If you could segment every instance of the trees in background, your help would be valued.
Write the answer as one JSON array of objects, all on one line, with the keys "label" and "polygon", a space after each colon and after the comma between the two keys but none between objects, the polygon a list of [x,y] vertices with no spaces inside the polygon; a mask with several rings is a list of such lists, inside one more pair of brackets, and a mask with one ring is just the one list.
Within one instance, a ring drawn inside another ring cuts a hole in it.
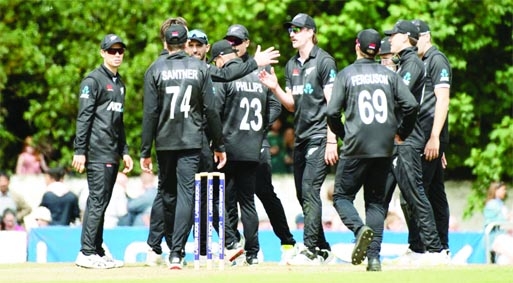
[{"label": "trees in background", "polygon": [[457,1],[452,0],[386,1],[381,0],[369,1],[220,0],[159,1],[141,0],[135,1],[26,1],[0,0],[1,21],[0,26],[0,158],[0,169],[12,171],[25,136],[32,135],[48,158],[50,165],[69,165],[72,156],[79,83],[85,74],[100,64],[99,43],[106,33],[116,33],[124,39],[128,46],[125,61],[120,70],[127,84],[125,119],[131,155],[137,160],[139,153],[144,71],[157,56],[162,47],[158,36],[160,24],[168,17],[182,16],[188,20],[190,28],[200,28],[206,31],[212,43],[222,38],[228,26],[235,23],[243,24],[249,29],[253,51],[258,43],[264,47],[275,46],[281,53],[280,63],[275,68],[283,84],[283,67],[294,52],[282,24],[301,11],[313,16],[318,27],[319,45],[334,56],[340,69],[354,61],[354,42],[357,31],[366,28],[374,28],[379,31],[390,29],[397,20],[421,18],[430,24],[433,41],[448,57],[453,67],[453,87],[451,91],[450,118],[451,146],[447,153],[449,178],[474,178],[474,192],[469,198],[468,214],[481,207],[485,191],[490,180],[501,179],[512,182],[513,177],[513,83],[513,59],[512,28],[513,8],[507,0]]}]

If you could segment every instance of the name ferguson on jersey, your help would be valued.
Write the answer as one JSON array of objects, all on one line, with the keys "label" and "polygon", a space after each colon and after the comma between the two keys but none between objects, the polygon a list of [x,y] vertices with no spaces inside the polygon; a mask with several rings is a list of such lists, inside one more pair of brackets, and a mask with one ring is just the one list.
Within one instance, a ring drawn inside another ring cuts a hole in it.
[{"label": "name ferguson on jersey", "polygon": [[365,84],[384,84],[388,85],[388,75],[379,74],[375,73],[376,74],[362,74],[351,76],[351,82],[353,86]]},{"label": "name ferguson on jersey", "polygon": [[162,78],[163,81],[174,79],[193,79],[197,80],[198,78],[198,71],[193,69],[174,69],[172,70],[164,70],[161,72]]}]

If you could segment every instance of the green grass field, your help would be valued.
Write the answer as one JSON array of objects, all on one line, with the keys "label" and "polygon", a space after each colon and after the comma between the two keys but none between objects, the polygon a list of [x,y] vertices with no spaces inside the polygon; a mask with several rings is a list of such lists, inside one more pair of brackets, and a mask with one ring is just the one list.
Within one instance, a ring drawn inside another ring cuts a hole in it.
[{"label": "green grass field", "polygon": [[0,282],[133,282],[180,282],[191,283],[195,282],[210,283],[229,283],[233,282],[242,283],[260,282],[269,283],[275,282],[284,283],[292,282],[296,283],[324,283],[335,282],[358,283],[401,283],[406,282],[419,283],[423,282],[444,283],[482,283],[495,282],[506,283],[513,282],[513,270],[511,266],[481,265],[447,266],[418,268],[408,267],[402,267],[383,265],[383,272],[365,272],[365,265],[354,266],[347,264],[316,266],[280,266],[275,263],[265,263],[255,266],[226,267],[224,271],[214,270],[208,271],[203,268],[197,272],[191,265],[180,271],[169,270],[164,267],[147,267],[142,264],[127,265],[123,268],[104,270],[81,269],[70,263],[58,263],[48,264],[27,263],[23,264],[0,264]]}]

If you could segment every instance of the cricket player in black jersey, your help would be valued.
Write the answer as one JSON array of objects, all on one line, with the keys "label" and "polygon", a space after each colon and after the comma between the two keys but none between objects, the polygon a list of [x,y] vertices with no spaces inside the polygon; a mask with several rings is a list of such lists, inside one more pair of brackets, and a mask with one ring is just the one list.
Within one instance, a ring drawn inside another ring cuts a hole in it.
[{"label": "cricket player in black jersey", "polygon": [[141,154],[140,164],[143,171],[151,172],[152,168],[151,148],[154,140],[159,168],[159,187],[164,205],[164,217],[172,221],[164,221],[164,228],[166,233],[172,233],[170,253],[170,269],[182,269],[184,263],[185,247],[190,230],[193,210],[193,192],[195,175],[198,171],[202,144],[202,129],[203,115],[206,115],[214,149],[214,160],[218,162],[217,169],[223,168],[226,161],[222,132],[222,125],[218,114],[215,110],[215,100],[211,79],[205,63],[189,56],[184,50],[187,39],[187,29],[182,25],[173,24],[165,32],[167,47],[170,55],[164,60],[158,60],[148,68],[145,74],[144,95],[144,109]]},{"label": "cricket player in black jersey", "polygon": [[[228,161],[224,171],[226,175],[226,187],[227,195],[226,200],[227,212],[237,210],[237,201],[240,207],[245,240],[246,263],[250,265],[259,264],[257,255],[259,251],[258,232],[259,221],[254,202],[256,178],[256,171],[260,157],[260,151],[265,132],[265,128],[269,126],[269,104],[273,94],[258,80],[257,71],[232,82],[220,84],[215,83],[216,106],[223,122],[223,131]],[[236,51],[228,40],[222,40],[215,43],[212,48],[212,60],[216,62],[217,67],[227,67],[233,64],[241,64],[242,60],[237,56]]]},{"label": "cricket player in black jersey", "polygon": [[[385,214],[383,203],[386,179],[391,166],[391,158],[395,140],[405,140],[413,129],[418,109],[417,101],[398,75],[374,60],[379,51],[381,38],[379,33],[371,28],[358,32],[355,48],[357,59],[354,63],[345,68],[337,75],[333,88],[333,93],[327,111],[328,124],[338,137],[343,138],[343,144],[336,173],[333,199],[334,205],[343,223],[355,234],[356,240],[352,255],[352,264],[359,264],[368,256],[367,271],[381,271],[381,265],[379,257],[382,239]],[[366,225],[362,220],[354,206],[353,200],[363,184]],[[396,116],[397,111],[402,113],[402,123]]]},{"label": "cricket player in black jersey", "polygon": [[[276,58],[280,56],[279,52],[272,47],[268,48],[262,52],[258,45],[254,58],[242,64],[234,65],[228,68],[219,69],[207,64],[207,67],[213,81],[217,81],[224,82],[233,80],[241,77],[255,70],[260,66],[277,63]],[[152,206],[150,219],[149,232],[147,242],[151,249],[147,254],[147,265],[154,265],[158,259],[158,255],[162,254],[161,242],[164,237],[164,224],[162,196],[159,189]],[[164,48],[159,55],[158,60],[165,60],[169,54],[166,48],[165,32],[171,24],[179,24],[187,27],[187,21],[181,17],[172,17],[164,21],[160,28],[160,38],[163,44]],[[204,171],[210,168],[213,170],[213,163],[202,158],[200,171]],[[198,37],[197,40],[208,40],[205,34],[205,39],[200,38],[204,36],[199,33],[191,33],[189,40],[195,36]],[[171,245],[171,234],[165,236],[166,242],[169,248]],[[212,156],[211,151],[208,155]],[[228,236],[225,240],[229,240]]]},{"label": "cricket player in black jersey", "polygon": [[446,165],[445,152],[449,142],[448,120],[448,116],[450,96],[450,91],[452,80],[452,69],[448,59],[431,41],[431,35],[429,26],[423,20],[414,20],[412,21],[419,29],[418,54],[424,64],[426,71],[426,83],[424,96],[419,115],[419,120],[427,140],[424,149],[424,157],[422,161],[424,187],[431,204],[434,214],[437,230],[445,253],[449,256],[449,222],[450,214],[448,200],[445,192],[444,177],[444,169]]},{"label": "cricket player in black jersey", "polygon": [[[394,149],[393,164],[387,179],[384,203],[386,213],[396,185],[400,188],[402,199],[402,208],[408,210],[404,214],[407,218],[407,223],[416,222],[421,236],[422,246],[418,247],[410,246],[410,251],[404,256],[400,258],[401,264],[406,264],[419,259],[419,263],[434,264],[443,264],[446,257],[441,253],[442,247],[436,228],[432,208],[424,190],[422,178],[422,163],[421,158],[426,140],[418,118],[414,130],[405,140],[397,140]],[[425,74],[424,65],[417,55],[416,45],[419,37],[418,29],[411,21],[399,20],[392,29],[384,33],[390,37],[390,51],[399,58],[398,73],[410,90],[419,104],[422,104],[425,82]],[[420,253],[424,256],[419,256],[414,253]]]},{"label": "cricket player in black jersey", "polygon": [[333,257],[330,246],[326,241],[322,225],[322,206],[320,191],[328,171],[328,166],[336,164],[338,160],[336,136],[328,128],[325,115],[326,106],[330,99],[334,80],[337,70],[333,57],[317,46],[316,27],[314,20],[307,14],[299,13],[291,21],[284,24],[293,45],[299,52],[289,60],[286,66],[286,86],[285,91],[280,87],[273,68],[270,73],[263,71],[259,74],[261,81],[270,88],[287,110],[294,113],[295,144],[294,155],[294,175],[297,197],[302,207],[304,218],[304,243],[306,247],[287,263],[295,265],[328,263]]},{"label": "cricket player in black jersey", "polygon": [[[282,254],[280,264],[284,264],[296,254],[296,242],[289,228],[284,209],[280,199],[276,195],[272,182],[272,171],[271,164],[270,145],[267,138],[269,127],[266,127],[257,171],[255,193],[261,202],[265,210],[276,236],[280,239]],[[249,33],[245,26],[238,24],[234,24],[229,27],[224,38],[230,42],[233,47],[237,49],[237,56],[246,62],[252,58],[247,51],[250,44]],[[269,113],[269,126],[279,117],[282,107],[279,101],[273,96],[269,102],[270,109]],[[240,239],[240,234],[237,229],[238,219],[238,213],[235,209],[230,216],[232,225]]]},{"label": "cricket player in black jersey", "polygon": [[74,155],[72,163],[73,168],[81,174],[86,168],[89,194],[83,220],[81,239],[81,249],[76,260],[76,265],[87,268],[110,268],[123,266],[123,262],[113,259],[105,254],[105,250],[102,248],[104,215],[111,198],[119,167],[120,159],[124,162],[123,174],[131,171],[134,163],[128,153],[123,117],[125,98],[125,86],[118,69],[122,63],[126,46],[118,35],[110,34],[102,39],[100,53],[103,58],[103,64],[86,76],[81,83],[80,88],[79,107],[76,125],[76,137],[74,143]]}]

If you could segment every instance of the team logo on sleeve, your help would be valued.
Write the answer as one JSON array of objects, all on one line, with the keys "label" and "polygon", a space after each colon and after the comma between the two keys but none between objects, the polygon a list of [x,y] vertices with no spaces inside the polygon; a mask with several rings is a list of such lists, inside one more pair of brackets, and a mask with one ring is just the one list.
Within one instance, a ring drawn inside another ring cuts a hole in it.
[{"label": "team logo on sleeve", "polygon": [[329,75],[329,82],[334,82],[335,79],[337,74],[336,75],[336,71],[333,69],[331,69]]},{"label": "team logo on sleeve", "polygon": [[304,94],[312,94],[313,92],[313,88],[311,84],[309,83],[307,83],[304,87],[303,92],[304,90]]},{"label": "team logo on sleeve", "polygon": [[403,82],[408,86],[410,85],[411,78],[411,74],[412,73],[408,72],[404,74],[403,78]]},{"label": "team logo on sleeve", "polygon": [[440,73],[440,81],[443,82],[448,82],[449,80],[449,73],[446,69],[442,69],[442,71]]},{"label": "team logo on sleeve", "polygon": [[87,85],[83,87],[81,91],[80,98],[88,99],[90,95],[90,91],[89,86],[87,86]]}]

